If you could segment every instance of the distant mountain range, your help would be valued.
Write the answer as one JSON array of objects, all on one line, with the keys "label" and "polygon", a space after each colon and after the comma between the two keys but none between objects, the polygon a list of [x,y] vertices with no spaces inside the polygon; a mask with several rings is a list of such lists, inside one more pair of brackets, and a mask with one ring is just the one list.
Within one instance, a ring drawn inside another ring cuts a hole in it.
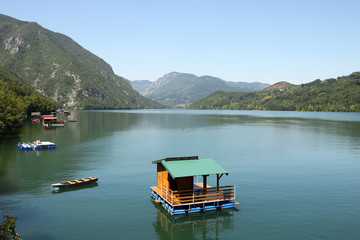
[{"label": "distant mountain range", "polygon": [[36,23],[22,21],[0,14],[0,55],[1,77],[0,107],[5,113],[10,107],[18,118],[12,121],[12,116],[0,117],[8,121],[10,128],[19,124],[23,121],[23,112],[27,113],[35,108],[47,111],[54,107],[54,102],[30,91],[32,89],[56,101],[58,107],[63,107],[79,109],[127,109],[150,108],[179,107],[188,107],[194,109],[233,109],[311,111],[360,111],[360,72],[355,72],[350,75],[322,81],[318,80],[305,84],[295,85],[285,82],[280,82],[271,86],[263,83],[230,82],[211,76],[198,76],[191,74],[172,72],[165,75],[154,82],[145,80],[139,81],[129,81],[115,74],[109,64],[85,49],[70,38],[62,34],[53,32],[42,27]]},{"label": "distant mountain range", "polygon": [[360,112],[360,72],[355,72],[347,76],[339,77],[335,79],[329,79],[322,81],[318,79],[310,83],[298,85],[294,85],[287,82],[279,82],[258,92],[248,93],[235,92],[229,93],[221,91],[217,91],[198,101],[190,105],[188,109],[221,109],[244,110],[268,110],[291,111],[328,111],[351,112]]},{"label": "distant mountain range", "polygon": [[241,82],[231,82],[222,80],[222,79],[210,76],[203,76],[199,77],[195,75],[184,73],[172,72],[165,75],[154,82],[144,80],[134,81],[130,81],[133,88],[143,95],[155,101],[171,107],[184,107],[204,97],[217,90],[228,92],[238,91],[245,92],[251,92],[258,91],[271,85],[255,82],[251,83]]},{"label": "distant mountain range", "polygon": [[42,27],[36,23],[22,21],[0,14],[0,65],[16,73],[37,91],[48,97],[52,98],[62,107],[67,107],[81,109],[102,109],[106,108],[110,109],[147,108],[162,108],[163,106],[142,96],[132,88],[129,82],[114,73],[110,65],[100,58],[96,56],[82,47],[70,38],[62,34],[53,32]]}]

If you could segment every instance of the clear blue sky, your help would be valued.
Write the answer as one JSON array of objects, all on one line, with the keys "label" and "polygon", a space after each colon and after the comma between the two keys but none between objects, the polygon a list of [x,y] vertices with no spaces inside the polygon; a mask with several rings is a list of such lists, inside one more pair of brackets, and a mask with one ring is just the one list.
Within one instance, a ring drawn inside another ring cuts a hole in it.
[{"label": "clear blue sky", "polygon": [[174,71],[219,77],[228,81],[260,82],[273,83],[284,80],[296,84],[309,82],[318,79],[325,79],[349,74],[360,70],[360,1],[341,0],[335,1],[315,0],[283,1],[231,0],[193,0],[165,1],[149,0],[139,1],[135,0],[121,1],[63,0],[59,1],[39,0],[2,0],[0,13],[25,21],[37,22],[47,29],[65,34],[111,65],[115,73],[130,80],[156,80],[165,74]]}]

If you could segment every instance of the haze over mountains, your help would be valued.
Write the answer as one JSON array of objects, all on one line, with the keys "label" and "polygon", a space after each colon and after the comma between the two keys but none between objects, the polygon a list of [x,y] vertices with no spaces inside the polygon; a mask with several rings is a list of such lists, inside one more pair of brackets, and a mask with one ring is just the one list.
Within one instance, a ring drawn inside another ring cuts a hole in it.
[{"label": "haze over mountains", "polygon": [[238,91],[245,92],[251,92],[258,91],[271,85],[257,82],[250,83],[242,82],[231,82],[222,80],[222,79],[210,76],[201,76],[199,77],[193,74],[174,72],[172,72],[165,75],[154,82],[148,81],[147,80],[131,81],[132,87],[144,96],[161,103],[170,107],[184,107],[204,97],[217,90],[228,92]]},{"label": "haze over mountains", "polygon": [[164,106],[154,102],[142,96],[137,92],[133,90],[129,82],[114,73],[110,65],[100,58],[96,56],[82,47],[70,38],[62,34],[53,32],[42,27],[36,23],[22,21],[0,14],[0,65],[15,72],[37,91],[48,97],[52,98],[62,107],[68,107],[82,109],[101,109],[105,108],[112,109],[137,108],[160,108]]}]

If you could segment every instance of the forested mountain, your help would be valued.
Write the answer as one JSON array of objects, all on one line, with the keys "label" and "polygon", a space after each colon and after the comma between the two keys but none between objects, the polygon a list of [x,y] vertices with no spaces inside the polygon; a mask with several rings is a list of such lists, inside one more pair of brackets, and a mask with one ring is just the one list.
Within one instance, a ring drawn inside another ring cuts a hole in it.
[{"label": "forested mountain", "polygon": [[139,91],[143,95],[153,100],[164,104],[171,107],[184,107],[195,101],[204,97],[217,90],[227,91],[248,91],[246,92],[258,91],[270,85],[267,84],[259,83],[233,82],[225,81],[219,78],[208,76],[203,76],[199,77],[195,75],[175,72],[171,72],[158,79],[158,80],[152,83],[148,81],[132,81],[131,83],[135,90]]},{"label": "forested mountain", "polygon": [[274,110],[297,111],[325,111],[360,112],[360,72],[355,72],[347,76],[339,77],[335,79],[329,79],[322,81],[318,79],[310,83],[298,85],[294,85],[284,82],[277,83],[261,91],[252,93],[235,92],[227,93],[220,91],[215,92],[189,106],[189,109],[222,109],[245,110]]},{"label": "forested mountain", "polygon": [[47,98],[43,96],[39,93],[32,90],[30,86],[21,79],[15,74],[4,68],[0,66],[0,135],[11,129],[18,126],[23,123],[28,115],[30,115],[30,112],[37,111],[44,113],[53,111],[58,107],[54,100]]},{"label": "forested mountain", "polygon": [[91,53],[82,47],[70,38],[62,34],[53,32],[42,27],[36,23],[22,21],[0,14],[0,65],[1,65],[15,72],[36,90],[46,96],[50,97],[64,107],[69,107],[81,109],[93,109],[110,108],[114,109],[129,108],[158,108],[162,106],[142,96],[137,92],[133,90],[129,82],[121,77],[117,76],[113,71],[110,65],[100,58]]}]

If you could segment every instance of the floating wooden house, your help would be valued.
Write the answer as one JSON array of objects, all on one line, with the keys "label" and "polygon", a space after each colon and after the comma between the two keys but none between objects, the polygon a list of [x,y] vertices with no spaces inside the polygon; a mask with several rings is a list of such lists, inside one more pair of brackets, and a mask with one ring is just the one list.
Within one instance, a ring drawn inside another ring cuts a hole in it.
[{"label": "floating wooden house", "polygon": [[[198,158],[198,156],[193,156],[189,157],[181,157],[167,158],[151,162],[157,165],[157,185],[151,187],[151,195],[169,211],[172,215],[215,210],[219,208],[223,209],[228,208],[232,208],[235,204],[239,204],[235,200],[235,185],[225,186],[220,186],[220,180],[223,175],[228,175],[228,172],[226,171],[212,159],[208,158]],[[216,186],[214,187],[207,184],[209,175],[216,175]],[[199,176],[203,178],[203,182],[199,183],[194,183],[194,177],[196,177]]]},{"label": "floating wooden house", "polygon": [[64,121],[57,120],[57,119],[58,118],[53,115],[43,115],[42,118],[42,122],[43,126],[48,127],[63,127],[64,125]]}]

